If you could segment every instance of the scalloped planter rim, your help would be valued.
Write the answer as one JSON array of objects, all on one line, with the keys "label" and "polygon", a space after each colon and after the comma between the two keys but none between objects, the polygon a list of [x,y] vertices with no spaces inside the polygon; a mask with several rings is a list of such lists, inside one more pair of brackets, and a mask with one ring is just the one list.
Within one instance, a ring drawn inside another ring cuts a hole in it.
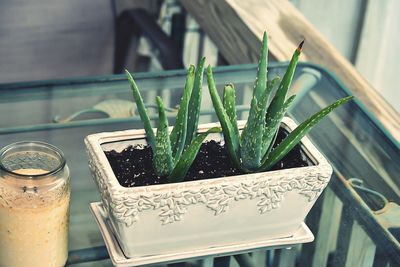
[{"label": "scalloped planter rim", "polygon": [[[244,243],[291,236],[298,230],[309,211],[328,183],[332,173],[332,169],[328,162],[306,137],[301,142],[302,150],[313,163],[313,166],[211,179],[198,181],[128,188],[123,187],[119,184],[103,151],[113,149],[120,151],[128,146],[140,143],[145,144],[145,130],[129,130],[89,135],[85,140],[91,172],[100,192],[103,204],[113,230],[126,257],[135,257],[171,253],[183,250],[187,251],[212,247]],[[290,131],[296,127],[295,123],[285,116],[281,126]],[[199,125],[199,132],[206,131],[216,123]],[[222,139],[220,134],[212,134],[209,139]],[[239,127],[245,126],[245,121],[239,121]]]}]

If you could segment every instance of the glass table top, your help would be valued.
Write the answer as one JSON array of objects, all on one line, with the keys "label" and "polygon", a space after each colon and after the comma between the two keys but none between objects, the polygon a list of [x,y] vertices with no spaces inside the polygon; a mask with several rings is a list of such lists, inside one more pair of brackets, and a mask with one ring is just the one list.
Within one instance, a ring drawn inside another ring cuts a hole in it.
[{"label": "glass table top", "polygon": [[[135,111],[128,83],[123,74],[110,76],[0,85],[0,145],[4,146],[13,142],[25,140],[35,140],[48,142],[60,148],[64,153],[71,171],[72,183],[72,196],[70,222],[70,250],[87,256],[86,260],[100,259],[107,257],[103,241],[97,226],[88,208],[89,203],[100,200],[100,196],[89,172],[83,140],[86,135],[100,132],[142,128],[140,120]],[[381,194],[389,201],[400,204],[400,146],[385,130],[375,118],[370,115],[367,108],[363,106],[355,100],[339,108],[312,130],[309,137],[334,166],[336,175],[329,188],[345,207],[339,208],[344,215],[348,210],[371,217],[371,221],[377,220],[371,208],[379,209],[381,198],[371,197],[364,188]],[[298,67],[291,91],[297,94],[296,106],[288,112],[291,117],[300,122],[315,112],[349,93],[330,73],[320,67],[302,62]],[[156,95],[161,95],[171,109],[168,113],[172,124],[175,116],[175,107],[184,83],[185,70],[154,73],[141,73],[134,75],[139,87],[144,93],[145,102],[151,107]],[[215,68],[215,77],[218,87],[221,91],[224,83],[233,82],[237,90],[238,118],[246,118],[256,71],[256,65],[240,65]],[[361,224],[372,240],[377,256],[383,245],[389,242],[394,256],[393,260],[400,260],[397,225],[389,231],[390,235],[375,239],[372,230],[380,228],[385,229],[384,224],[363,222],[356,218],[357,223]],[[218,121],[213,112],[206,85],[204,82],[201,123]],[[315,214],[320,214],[322,224],[324,211],[320,208],[327,204],[320,202],[307,219],[307,224],[316,225],[314,248],[303,248],[301,254],[311,251],[315,254],[321,225],[312,221]],[[285,63],[270,64],[269,76],[282,75]],[[350,178],[359,178],[363,183],[361,189],[346,181]],[[87,263],[80,266],[110,266],[110,261]],[[339,232],[345,228],[343,222],[339,222],[337,227]],[[329,253],[340,247],[341,243],[337,241]],[[361,203],[352,201],[361,195]],[[328,192],[324,199],[329,197]]]}]

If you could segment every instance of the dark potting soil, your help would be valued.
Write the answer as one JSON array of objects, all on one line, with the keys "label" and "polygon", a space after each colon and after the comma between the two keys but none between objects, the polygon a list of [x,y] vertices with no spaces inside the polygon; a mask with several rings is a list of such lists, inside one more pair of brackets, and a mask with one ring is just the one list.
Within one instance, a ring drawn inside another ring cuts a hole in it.
[{"label": "dark potting soil", "polygon": [[[106,151],[105,153],[116,176],[119,182],[122,186],[127,187],[161,184],[169,183],[166,177],[160,177],[155,174],[153,169],[152,160],[153,154],[150,146],[137,145],[136,147],[130,146],[120,152],[113,151]],[[241,171],[234,167],[229,157],[226,147],[218,142],[210,141],[202,145],[196,158],[184,180],[189,181],[229,176],[244,174]],[[309,166],[305,156],[301,151],[300,146],[298,145],[279,162],[270,169],[273,170]],[[279,144],[287,134],[281,129],[277,137],[275,144]]]}]

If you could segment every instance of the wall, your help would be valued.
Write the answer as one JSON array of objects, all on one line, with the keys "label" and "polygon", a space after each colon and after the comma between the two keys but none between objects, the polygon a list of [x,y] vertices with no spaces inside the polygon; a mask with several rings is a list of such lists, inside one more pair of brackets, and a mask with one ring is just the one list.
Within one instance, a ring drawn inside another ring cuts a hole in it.
[{"label": "wall", "polygon": [[1,0],[0,5],[0,83],[32,80],[62,78],[77,76],[106,74],[112,69],[113,51],[114,20],[110,0],[70,0],[66,1],[60,0],[40,0],[36,1],[20,0]]},{"label": "wall", "polygon": [[400,91],[397,86],[400,82],[400,61],[396,50],[400,47],[400,35],[397,33],[400,26],[400,1],[396,0],[337,0],[333,1],[329,0],[290,0],[316,27],[327,38],[349,59],[364,76],[386,99],[396,110],[400,112]]}]

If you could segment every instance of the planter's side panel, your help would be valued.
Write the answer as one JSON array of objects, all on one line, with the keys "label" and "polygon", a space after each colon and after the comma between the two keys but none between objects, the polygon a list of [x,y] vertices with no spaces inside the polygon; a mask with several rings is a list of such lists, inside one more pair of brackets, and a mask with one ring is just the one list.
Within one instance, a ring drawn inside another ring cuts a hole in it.
[{"label": "planter's side panel", "polygon": [[187,212],[195,205],[202,205],[206,207],[209,213],[217,216],[228,211],[233,203],[242,201],[248,199],[253,201],[253,206],[248,208],[254,208],[259,214],[263,214],[275,209],[279,209],[281,204],[285,199],[285,195],[290,192],[296,192],[307,202],[311,202],[315,200],[323,190],[329,181],[331,172],[326,172],[322,173],[318,167],[312,167],[296,168],[283,171],[278,171],[266,173],[261,173],[214,179],[213,181],[189,182],[184,186],[177,184],[169,186],[167,190],[151,191],[139,191],[129,194],[125,192],[113,192],[111,199],[110,206],[117,220],[126,224],[126,226],[130,226],[140,219],[140,216],[147,211],[153,210],[159,214],[158,219],[158,223],[162,225],[173,223],[180,221],[185,217]]},{"label": "planter's side panel", "polygon": [[[313,169],[306,171],[299,169],[294,169],[284,175],[279,171],[272,174],[243,177],[244,181],[228,183],[219,186],[184,188],[162,194],[140,194],[133,196],[122,195],[112,200],[117,202],[111,204],[113,208],[112,221],[126,254],[130,256],[147,255],[156,252],[167,253],[182,249],[192,249],[254,241],[272,238],[291,236],[297,230],[314,203],[329,181],[329,176],[322,176]],[[164,244],[174,244],[168,246]]]},{"label": "planter's side panel", "polygon": [[110,211],[111,196],[111,192],[114,191],[109,187],[112,187],[109,182],[109,179],[105,178],[107,177],[104,170],[106,167],[102,162],[101,158],[103,151],[99,150],[100,146],[99,144],[97,148],[99,137],[98,135],[92,135],[85,138],[86,151],[88,155],[88,165],[91,172],[94,180],[99,190],[104,208],[105,208],[107,213],[111,212]]},{"label": "planter's side panel", "polygon": [[[175,251],[203,249],[213,247],[247,243],[267,240],[269,239],[289,237],[293,235],[299,228],[304,217],[305,213],[306,200],[295,193],[289,193],[287,196],[288,202],[283,202],[280,209],[274,209],[264,214],[260,214],[256,208],[252,209],[248,207],[253,206],[254,202],[248,199],[243,201],[232,203],[229,210],[223,214],[219,215],[211,214],[207,207],[203,205],[195,205],[188,210],[186,215],[183,219],[172,224],[161,225],[158,220],[158,213],[149,211],[142,213],[139,219],[133,227],[121,227],[119,237],[124,251],[127,256],[132,257],[143,255],[171,253]],[[297,203],[297,206],[291,206],[291,203]]]}]

